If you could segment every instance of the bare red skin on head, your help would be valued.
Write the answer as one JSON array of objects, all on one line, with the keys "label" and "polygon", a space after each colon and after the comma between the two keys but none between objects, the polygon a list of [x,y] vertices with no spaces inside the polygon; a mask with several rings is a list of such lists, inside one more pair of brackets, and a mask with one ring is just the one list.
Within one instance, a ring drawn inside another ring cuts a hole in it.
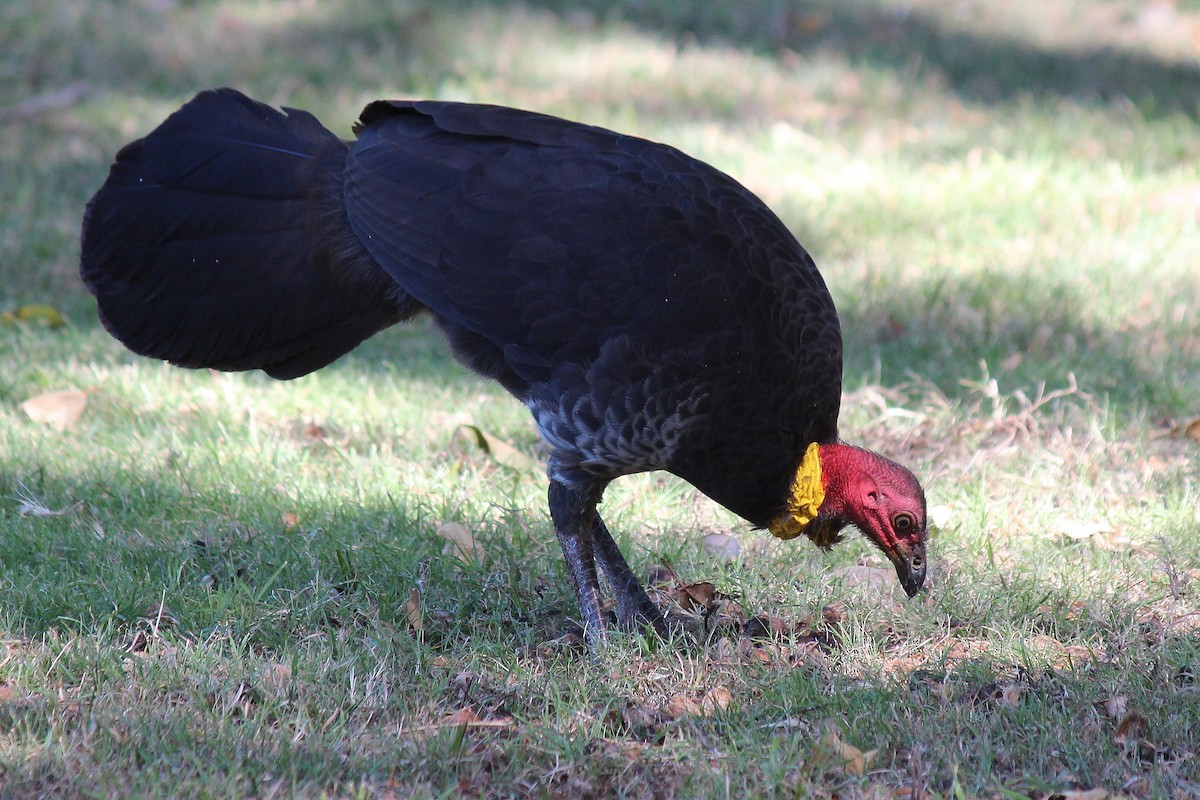
[{"label": "bare red skin on head", "polygon": [[[826,494],[817,521],[840,528],[850,524],[858,528],[899,568],[902,562],[921,574],[915,581],[918,588],[924,577],[924,551],[926,535],[926,501],[921,485],[908,469],[871,451],[839,443],[820,445],[821,475]],[[916,590],[905,584],[910,594]]]}]

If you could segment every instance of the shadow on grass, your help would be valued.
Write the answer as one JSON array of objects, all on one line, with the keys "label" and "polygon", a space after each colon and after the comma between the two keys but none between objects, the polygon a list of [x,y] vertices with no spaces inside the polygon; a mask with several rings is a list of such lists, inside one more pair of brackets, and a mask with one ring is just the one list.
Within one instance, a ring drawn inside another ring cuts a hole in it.
[{"label": "shadow on grass", "polygon": [[[902,16],[855,3],[756,1],[740,4],[635,3],[607,0],[570,4],[555,0],[530,0],[533,6],[567,17],[584,9],[603,19],[619,18],[655,35],[682,40],[721,41],[766,54],[832,48],[861,63],[880,65],[910,76],[931,70],[945,77],[952,91],[976,100],[997,101],[1024,95],[1048,102],[1064,96],[1084,103],[1129,98],[1145,116],[1179,112],[1195,118],[1200,103],[1200,69],[1118,50],[1050,51],[1009,39],[945,30],[934,18],[914,12]],[[1145,401],[1146,386],[1163,386],[1163,372],[1183,375],[1177,394],[1150,400],[1151,405],[1177,407],[1197,391],[1197,355],[1166,350],[1163,363],[1144,356],[1158,347],[1161,336],[1149,330],[1100,331],[1077,312],[1083,301],[1070,289],[1003,275],[972,284],[888,287],[888,309],[849,296],[838,298],[847,334],[848,382],[860,382],[875,370],[874,357],[881,357],[883,381],[901,380],[908,371],[932,378],[951,397],[960,390],[958,379],[977,374],[981,358],[993,363],[1019,354],[1025,374],[1035,381],[1075,371],[1081,382],[1103,387],[1119,402]],[[220,76],[241,75],[265,84],[276,72],[292,73],[326,92],[354,90],[354,73],[323,66],[346,48],[362,50],[354,59],[394,58],[411,50],[433,58],[430,82],[453,70],[453,47],[434,53],[423,39],[432,9],[377,11],[268,23],[263,67],[255,79],[254,65],[239,66]],[[136,91],[142,99],[174,99],[202,87],[188,84],[200,68],[167,51],[142,48],[133,53],[101,57],[112,69],[88,72],[95,91],[119,96]],[[370,371],[385,362],[416,378],[464,383],[478,380],[461,369],[439,366],[449,353],[426,328],[416,333],[384,332],[329,369]],[[98,185],[106,165],[95,163],[95,182],[78,180],[80,157],[67,152],[47,167],[62,194],[78,193],[67,204],[81,213],[85,196],[79,184]],[[54,279],[7,273],[17,267],[0,267],[5,286],[49,284],[39,292],[50,296],[55,283],[74,282],[69,256],[57,255]],[[83,61],[50,47],[41,59],[63,59],[61,79],[78,78]],[[528,5],[492,0],[482,3],[457,2],[456,8],[520,9]],[[57,230],[48,230],[39,251],[64,253]],[[823,21],[807,35],[797,22],[811,14]],[[97,16],[100,32],[116,30],[113,16]],[[344,131],[347,120],[327,119],[329,127]],[[47,217],[62,213],[54,206],[36,212]],[[102,51],[113,43],[102,40],[89,46]],[[414,345],[422,356],[409,361]]]},{"label": "shadow on grass", "polygon": [[[862,3],[802,0],[753,0],[743,3],[633,3],[626,0],[590,0],[580,3],[557,0],[531,0],[522,3],[568,15],[585,8],[603,18],[619,18],[651,33],[680,40],[729,42],[768,55],[786,49],[801,53],[827,47],[857,62],[887,68],[907,76],[937,73],[959,97],[975,102],[998,102],[1024,96],[1047,102],[1066,97],[1076,102],[1105,104],[1128,99],[1147,119],[1176,112],[1200,119],[1200,65],[1173,63],[1150,55],[1110,47],[1052,50],[1002,36],[986,36],[947,29],[935,18],[919,11],[881,10]],[[497,7],[516,7],[507,0],[491,0]]]},{"label": "shadow on grass", "polygon": [[980,379],[982,361],[1009,391],[1019,388],[1027,393],[1043,381],[1051,388],[1066,385],[1072,373],[1085,393],[1105,396],[1116,413],[1184,414],[1200,392],[1200,349],[1184,323],[1168,321],[1166,308],[1122,329],[1107,328],[1088,318],[1085,285],[1033,279],[1028,275],[993,272],[964,278],[943,278],[896,284],[860,295],[842,293],[838,300],[845,338],[846,384],[852,386],[877,380],[886,386],[905,382],[911,373],[934,384],[949,398],[960,398],[974,391],[961,383]]}]

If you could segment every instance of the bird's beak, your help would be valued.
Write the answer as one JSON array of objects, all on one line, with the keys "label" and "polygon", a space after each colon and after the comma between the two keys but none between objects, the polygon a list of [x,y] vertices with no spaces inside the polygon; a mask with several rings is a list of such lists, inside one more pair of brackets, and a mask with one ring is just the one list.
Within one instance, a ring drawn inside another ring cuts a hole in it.
[{"label": "bird's beak", "polygon": [[926,550],[924,541],[920,541],[907,551],[899,550],[891,558],[895,567],[901,585],[910,598],[916,595],[922,587],[926,577]]}]

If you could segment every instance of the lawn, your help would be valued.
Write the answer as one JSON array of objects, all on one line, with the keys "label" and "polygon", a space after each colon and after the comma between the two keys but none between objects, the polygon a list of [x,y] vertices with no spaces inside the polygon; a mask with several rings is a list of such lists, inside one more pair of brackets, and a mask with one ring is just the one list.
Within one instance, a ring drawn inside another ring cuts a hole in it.
[{"label": "lawn", "polygon": [[[57,4],[0,0],[0,674],[0,797],[748,797],[1011,798],[1200,797],[1200,114],[1200,2],[1126,1],[744,0],[740,2],[433,2],[142,0]],[[880,555],[857,535],[828,554],[756,532],[676,479],[655,473],[617,480],[600,508],[631,562],[688,635],[668,642],[622,634],[594,657],[580,648],[573,595],[547,513],[538,439],[524,407],[454,363],[436,331],[424,322],[387,331],[321,372],[284,384],[261,375],[185,371],[133,356],[104,332],[77,274],[79,219],[115,153],[203,87],[233,85],[264,101],[309,109],[342,136],[369,99],[416,96],[513,104],[666,141],[729,172],[768,201],[816,258],[842,313],[847,355],[841,435],[909,465],[925,482],[934,520],[928,590],[909,602]]]}]

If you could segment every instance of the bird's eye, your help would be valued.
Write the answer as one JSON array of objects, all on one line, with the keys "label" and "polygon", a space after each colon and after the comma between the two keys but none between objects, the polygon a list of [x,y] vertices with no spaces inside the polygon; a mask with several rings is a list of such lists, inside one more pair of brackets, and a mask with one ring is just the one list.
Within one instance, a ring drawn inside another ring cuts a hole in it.
[{"label": "bird's eye", "polygon": [[912,514],[905,512],[896,513],[892,518],[892,522],[893,530],[897,533],[906,533],[912,530],[916,527],[916,521]]}]

